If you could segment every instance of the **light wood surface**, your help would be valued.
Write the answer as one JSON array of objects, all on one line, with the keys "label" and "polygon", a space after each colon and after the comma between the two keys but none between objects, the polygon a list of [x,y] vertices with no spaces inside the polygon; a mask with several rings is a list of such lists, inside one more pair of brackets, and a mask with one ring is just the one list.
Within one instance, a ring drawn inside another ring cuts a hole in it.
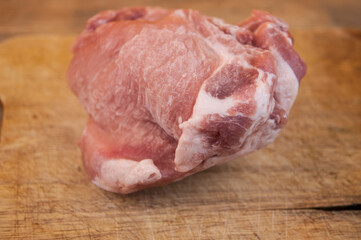
[{"label": "light wood surface", "polygon": [[[308,26],[312,19],[301,19],[292,32],[296,40],[296,48],[309,66],[307,76],[302,80],[299,94],[287,125],[275,142],[260,151],[221,166],[214,167],[177,183],[124,196],[103,191],[90,182],[82,167],[79,150],[76,144],[87,117],[85,112],[66,85],[65,72],[70,59],[69,47],[75,36],[66,34],[77,30],[70,27],[59,35],[36,35],[12,37],[15,33],[25,33],[21,27],[12,33],[3,34],[5,40],[0,45],[0,98],[5,106],[0,145],[0,239],[361,239],[361,31],[336,28],[325,18],[325,23],[319,22],[317,26]],[[194,4],[184,0],[183,4],[201,8],[206,13],[223,17],[234,23],[239,8],[235,1],[226,1],[217,8],[215,1],[209,1],[211,6],[207,6],[202,0]],[[282,10],[272,7],[290,22],[297,22],[296,10],[286,12],[299,4],[291,0]],[[61,11],[73,9],[66,0],[63,6],[50,0],[48,4]],[[302,6],[318,11],[319,1],[312,4],[307,1]],[[103,7],[103,3],[91,1],[87,9]],[[252,4],[241,10],[240,19],[247,15]],[[42,32],[52,33],[42,28],[51,27],[44,22],[38,25]],[[2,1],[0,5],[11,5],[19,1]],[[73,13],[85,20],[89,14]],[[60,18],[61,14],[53,16],[49,13],[48,19]],[[7,30],[0,20],[0,32]],[[181,3],[172,2],[176,7],[181,7]],[[37,20],[31,19],[28,27]],[[344,1],[346,6],[354,1]]]},{"label": "light wood surface", "polygon": [[286,20],[290,25],[292,29],[310,29],[338,27],[355,28],[361,30],[361,0],[355,0],[247,0],[100,0],[0,0],[0,39],[4,39],[8,37],[20,34],[38,33],[75,34],[79,33],[83,28],[87,19],[98,12],[103,10],[120,8],[128,6],[161,6],[169,8],[189,8],[196,9],[207,15],[220,17],[233,24],[237,23],[249,16],[252,9],[261,9],[266,10],[277,16]]}]

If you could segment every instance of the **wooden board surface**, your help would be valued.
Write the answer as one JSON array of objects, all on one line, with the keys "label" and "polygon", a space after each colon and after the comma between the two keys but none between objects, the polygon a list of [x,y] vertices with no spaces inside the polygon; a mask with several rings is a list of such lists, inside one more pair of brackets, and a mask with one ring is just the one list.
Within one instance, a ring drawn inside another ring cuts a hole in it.
[{"label": "wooden board surface", "polygon": [[161,6],[169,8],[191,8],[196,9],[207,15],[220,17],[231,23],[237,23],[249,16],[251,9],[263,9],[269,11],[273,14],[286,20],[293,29],[312,29],[334,27],[338,27],[357,28],[361,31],[361,0],[355,0],[247,0],[100,0],[30,0],[0,0],[0,39],[4,39],[10,36],[27,33],[47,33],[66,34],[70,33],[77,34],[83,29],[86,20],[93,15],[100,11],[108,9],[115,9],[130,6]]},{"label": "wooden board surface", "polygon": [[87,117],[85,112],[66,85],[65,72],[70,59],[69,46],[75,37],[42,35],[11,38],[0,44],[0,96],[5,106],[0,147],[0,239],[361,239],[361,73],[361,33],[353,30],[294,30],[297,49],[309,65],[308,74],[302,82],[299,94],[287,125],[277,140],[267,148],[224,165],[214,167],[177,183],[124,196],[104,191],[93,185],[84,172],[76,142],[80,135]]}]

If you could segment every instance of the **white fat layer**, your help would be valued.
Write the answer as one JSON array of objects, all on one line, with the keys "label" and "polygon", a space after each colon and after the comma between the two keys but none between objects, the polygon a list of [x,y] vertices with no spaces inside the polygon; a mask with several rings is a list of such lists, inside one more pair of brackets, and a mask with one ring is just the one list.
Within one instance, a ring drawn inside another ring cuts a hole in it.
[{"label": "white fat layer", "polygon": [[227,110],[234,106],[235,103],[232,96],[222,99],[215,98],[205,91],[204,86],[202,86],[202,88],[199,93],[196,102],[193,112],[192,118],[196,118],[206,116],[204,115],[212,114],[227,115]]},{"label": "white fat layer", "polygon": [[199,125],[199,122],[203,120],[206,115],[211,114],[218,114],[222,116],[228,115],[227,112],[235,103],[232,97],[229,97],[225,99],[220,99],[213,97],[204,90],[205,86],[204,82],[197,97],[196,102],[193,109],[193,113],[190,119],[180,124],[179,126],[183,131],[178,144],[175,154],[175,161],[176,170],[180,172],[186,172],[194,168],[198,165],[203,161],[202,156],[206,156],[207,150],[204,146],[202,136],[194,126]]},{"label": "white fat layer", "polygon": [[[205,91],[206,79],[202,85],[197,97],[196,102],[193,108],[193,112],[191,117],[188,121],[192,122],[196,119],[203,119],[204,116],[210,114],[218,114],[222,116],[230,115],[226,112],[233,107],[238,103],[243,102],[238,100],[233,99],[233,96],[230,96],[224,99],[220,99],[212,96]],[[252,66],[245,60],[243,55],[237,57],[237,61],[235,62],[234,61],[235,56],[223,45],[217,42],[213,43],[207,39],[207,42],[221,53],[223,59],[222,62],[223,62],[214,72],[209,78],[211,78],[218,72],[227,64],[233,61],[234,62],[243,67],[252,68]],[[255,82],[259,82],[263,75],[263,71],[259,70],[259,75]],[[184,124],[180,124],[180,128],[183,129]],[[242,115],[241,113],[238,114]]]},{"label": "white fat layer", "polygon": [[[204,160],[203,157],[207,155],[207,150],[203,144],[202,136],[194,126],[197,126],[207,115],[214,114],[218,114],[221,116],[229,116],[228,110],[235,106],[243,101],[236,100],[231,96],[224,99],[220,99],[212,96],[205,91],[205,82],[202,86],[193,109],[193,114],[189,120],[180,124],[179,126],[183,131],[176,150],[175,159],[175,163],[177,171],[186,172],[194,168]],[[256,116],[252,117],[255,120],[263,119],[260,116],[266,117],[269,113],[268,101],[270,97],[269,94],[265,96],[261,93],[268,90],[264,88],[269,88],[268,81],[272,81],[267,78],[267,82],[262,82],[263,75],[260,73],[257,80],[256,80],[261,87],[257,87],[258,94],[262,104],[262,106],[257,105]],[[258,121],[255,121],[240,141],[241,141],[249,135]],[[238,115],[243,115],[242,113],[238,113]]]},{"label": "white fat layer", "polygon": [[[222,164],[229,161],[250,153],[274,141],[281,129],[275,128],[275,121],[269,118],[258,132],[253,132],[253,128],[255,127],[255,122],[250,128],[248,132],[253,134],[248,136],[242,149],[236,153],[230,156],[213,157],[209,159],[202,165],[202,169],[208,168],[214,165]],[[278,82],[276,86],[275,93],[278,97],[279,101],[277,103],[279,107],[286,110],[285,116],[286,118],[297,95],[299,83],[291,68],[275,49],[270,49],[277,62]],[[257,112],[252,118],[256,119],[263,115],[259,113],[265,111],[263,104],[269,101],[265,98],[270,96],[263,96],[266,91],[258,86],[255,97],[258,101]],[[275,102],[274,98],[271,99],[270,112],[272,112],[276,103]],[[272,75],[267,76],[268,87],[271,85]],[[262,86],[266,88],[266,85]]]},{"label": "white fat layer", "polygon": [[173,15],[175,15],[179,16],[183,18],[186,18],[186,16],[184,12],[184,10],[180,9],[176,9],[178,10],[173,11]]},{"label": "white fat layer", "polygon": [[276,60],[277,71],[278,75],[278,80],[275,91],[275,96],[279,103],[281,108],[285,110],[288,114],[296,98],[299,86],[299,82],[292,69],[288,64],[274,48],[270,48],[271,53],[272,53]]},{"label": "white fat layer", "polygon": [[288,42],[292,47],[293,45],[292,39],[288,36],[286,32],[282,31],[280,31],[282,35]]},{"label": "white fat layer", "polygon": [[[272,112],[276,104],[281,108],[285,110],[286,112],[284,117],[286,117],[290,110],[297,95],[299,83],[293,71],[287,63],[275,49],[270,49],[271,52],[276,60],[278,79],[274,95],[278,99],[277,103],[273,97],[272,99],[266,117]],[[224,162],[252,152],[253,151],[261,148],[275,140],[281,130],[275,127],[275,122],[271,119],[267,119],[267,120],[259,131],[253,133],[253,128],[255,127],[255,123],[251,126],[249,130],[252,134],[245,139],[245,143],[241,150],[230,157],[221,158],[217,158],[211,161],[211,165],[219,164]],[[255,97],[258,101],[257,114],[253,117],[256,119],[261,117],[260,110],[266,111],[262,107],[266,99],[262,97],[266,91],[262,90],[258,86]],[[267,76],[268,87],[271,85],[272,75]]]},{"label": "white fat layer", "polygon": [[186,172],[192,169],[201,163],[204,159],[207,153],[207,149],[204,148],[203,143],[202,135],[198,131],[198,130],[192,127],[186,127],[184,129],[175,153],[175,158],[174,163],[175,161],[176,170],[180,172]]},{"label": "white fat layer", "polygon": [[[177,148],[175,154],[175,167],[177,171],[182,172],[186,172],[194,168],[198,165],[203,161],[202,156],[206,156],[207,150],[204,146],[202,136],[194,126],[199,125],[199,122],[203,120],[205,115],[214,114],[218,114],[222,116],[228,115],[227,112],[235,104],[232,96],[224,99],[219,99],[212,96],[204,90],[207,79],[202,85],[197,97],[196,102],[193,108],[193,112],[191,118],[184,122],[179,124],[179,128],[183,130],[183,132],[179,140]],[[212,76],[220,70],[225,64],[224,62],[216,71],[215,70]]]},{"label": "white fat layer", "polygon": [[154,164],[152,159],[145,159],[138,162],[133,160],[123,159],[112,159],[102,163],[100,171],[93,181],[93,183],[102,188],[109,191],[122,192],[126,193],[131,191],[137,187],[137,185],[145,185],[153,183],[160,179],[162,175],[159,170]]},{"label": "white fat layer", "polygon": [[[256,111],[254,115],[250,117],[250,118],[256,122],[263,118],[268,117],[273,108],[274,105],[273,100],[271,97],[270,87],[272,86],[272,78],[275,76],[272,74],[262,72],[264,71],[258,70],[259,73],[258,78],[256,81],[257,83],[256,91],[254,97],[253,97],[256,101],[257,102]],[[261,80],[265,78],[265,82]],[[272,99],[271,101],[270,103],[270,99]]]},{"label": "white fat layer", "polygon": [[[178,125],[183,131],[178,143],[175,156],[176,171],[186,172],[198,166],[203,161],[202,156],[207,154],[208,149],[202,144],[202,140],[201,133],[197,130],[197,126],[203,120],[206,115],[213,114],[218,114],[221,116],[225,116],[229,115],[228,110],[237,105],[240,101],[235,99],[231,96],[224,99],[215,98],[205,91],[206,80],[203,84],[197,97],[193,110],[193,114],[189,120]],[[204,169],[216,164],[221,163],[256,150],[274,140],[280,131],[273,128],[274,122],[273,120],[268,119],[276,104],[275,99],[270,96],[270,89],[274,75],[269,73],[264,73],[262,70],[258,69],[259,74],[256,80],[256,91],[253,97],[256,101],[256,110],[255,114],[249,117],[253,120],[253,124],[241,138],[240,143],[246,141],[241,150],[232,156],[218,157],[213,157],[204,162],[202,168]],[[298,90],[298,81],[289,65],[282,58],[277,51],[271,48],[271,52],[274,56],[276,60],[278,79],[275,91],[276,95],[278,94],[278,101],[282,101],[280,107],[289,112],[297,94]],[[223,63],[214,73],[214,74],[221,70],[224,65],[234,61],[235,56],[229,52],[228,48],[218,42],[211,39],[207,39],[209,45],[214,47],[221,55],[223,59]],[[237,62],[244,67],[251,67],[241,54],[237,59]],[[260,124],[263,125],[263,131],[253,132]],[[293,41],[284,33],[282,33],[291,46]],[[239,116],[243,113],[237,113]]]},{"label": "white fat layer", "polygon": [[[202,136],[195,127],[203,120],[205,116],[212,114],[218,114],[221,116],[229,116],[228,110],[240,103],[244,103],[245,101],[237,100],[232,96],[222,99],[214,97],[205,91],[206,80],[203,84],[198,94],[191,118],[187,121],[180,124],[179,126],[183,131],[176,150],[175,161],[176,170],[182,172],[186,172],[196,167],[204,160],[202,156],[206,156],[209,149],[206,149],[202,142],[203,141]],[[270,97],[269,90],[272,83],[272,74],[267,74],[265,82],[261,80],[265,77],[265,73],[259,69],[259,73],[257,78],[255,81],[257,85],[254,98],[256,99],[256,113],[250,118],[255,121],[245,134],[241,137],[240,142],[242,142],[252,133],[254,129],[260,121],[265,121],[274,107],[274,102],[269,102]],[[228,54],[228,51],[222,51],[222,53],[226,52],[223,63],[214,73],[215,74],[222,69],[222,68],[227,62],[232,60],[233,55]],[[238,64],[242,66],[250,67],[247,61],[240,57],[238,60]],[[236,114],[242,116],[244,115],[240,112]]]},{"label": "white fat layer", "polygon": [[[273,36],[277,34],[281,34],[287,41],[291,46],[293,46],[293,42],[291,38],[288,35],[286,31],[278,30],[278,31],[270,36],[269,37],[268,39],[272,39]],[[275,23],[269,22],[264,23],[267,24],[266,27],[266,29],[277,29],[277,25],[281,25],[285,28],[288,29],[288,25],[286,24],[282,24],[281,22]],[[255,31],[257,32],[259,28]]]}]

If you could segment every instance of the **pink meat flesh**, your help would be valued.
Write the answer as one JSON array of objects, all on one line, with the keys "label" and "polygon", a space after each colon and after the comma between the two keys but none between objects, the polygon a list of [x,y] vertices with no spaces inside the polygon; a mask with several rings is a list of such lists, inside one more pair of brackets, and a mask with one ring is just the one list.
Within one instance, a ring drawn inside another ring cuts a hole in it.
[{"label": "pink meat flesh", "polygon": [[115,192],[128,193],[152,186],[158,186],[179,180],[191,174],[249,153],[261,148],[274,140],[287,121],[287,116],[298,92],[299,82],[306,72],[306,65],[292,47],[293,42],[286,23],[263,11],[253,11],[252,16],[237,26],[227,24],[220,19],[203,16],[195,10],[169,10],[157,8],[127,8],[122,10],[101,12],[89,20],[84,31],[77,39],[72,48],[74,56],[67,73],[69,86],[78,97],[90,116],[80,141],[84,166],[94,183],[104,189]]}]

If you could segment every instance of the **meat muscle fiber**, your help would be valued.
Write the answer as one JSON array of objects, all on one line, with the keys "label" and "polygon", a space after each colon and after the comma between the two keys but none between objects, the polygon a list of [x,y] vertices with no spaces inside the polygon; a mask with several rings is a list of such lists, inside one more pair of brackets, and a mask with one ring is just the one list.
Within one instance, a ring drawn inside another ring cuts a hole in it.
[{"label": "meat muscle fiber", "polygon": [[288,114],[297,94],[301,78],[305,75],[306,65],[293,48],[293,41],[285,22],[263,11],[253,11],[252,16],[238,25],[231,25],[218,18],[204,16],[194,10],[169,10],[158,8],[137,7],[102,12],[89,19],[84,30],[72,46],[73,57],[67,73],[69,85],[89,114],[89,118],[79,142],[85,169],[95,184],[106,190],[122,193],[130,193],[147,187],[163,185],[183,178],[194,173],[252,152],[272,142],[286,123]]}]

